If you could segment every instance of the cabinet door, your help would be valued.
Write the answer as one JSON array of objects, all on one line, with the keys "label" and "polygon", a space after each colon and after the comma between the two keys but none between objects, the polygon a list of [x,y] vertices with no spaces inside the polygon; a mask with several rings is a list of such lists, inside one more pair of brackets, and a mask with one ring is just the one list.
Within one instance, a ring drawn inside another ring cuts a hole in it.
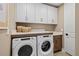
[{"label": "cabinet door", "polygon": [[69,33],[67,37],[65,34],[64,41],[64,50],[71,55],[75,55],[75,37],[70,37],[70,35],[73,35],[71,34],[69,35]]},{"label": "cabinet door", "polygon": [[37,5],[36,3],[36,22],[41,23],[47,23],[47,6],[43,4],[38,3]]},{"label": "cabinet door", "polygon": [[54,36],[54,52],[56,52],[62,50],[62,36],[58,35],[60,36]]},{"label": "cabinet door", "polygon": [[55,24],[57,24],[57,8],[49,6],[48,7],[48,23]]},{"label": "cabinet door", "polygon": [[35,4],[33,3],[27,3],[26,6],[27,4],[26,9],[26,22],[35,22]]},{"label": "cabinet door", "polygon": [[26,22],[26,4],[24,3],[19,3],[17,4],[16,4],[15,8],[16,6],[15,18],[16,16],[16,21],[22,22]]},{"label": "cabinet door", "polygon": [[7,14],[6,15],[7,11],[7,4],[0,4],[0,22],[5,22]]}]

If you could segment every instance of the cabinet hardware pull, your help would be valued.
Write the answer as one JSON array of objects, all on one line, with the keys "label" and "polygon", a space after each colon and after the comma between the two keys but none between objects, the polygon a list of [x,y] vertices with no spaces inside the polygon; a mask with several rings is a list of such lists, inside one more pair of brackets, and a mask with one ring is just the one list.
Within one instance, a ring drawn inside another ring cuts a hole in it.
[{"label": "cabinet hardware pull", "polygon": [[43,19],[43,18],[40,18],[42,23]]}]

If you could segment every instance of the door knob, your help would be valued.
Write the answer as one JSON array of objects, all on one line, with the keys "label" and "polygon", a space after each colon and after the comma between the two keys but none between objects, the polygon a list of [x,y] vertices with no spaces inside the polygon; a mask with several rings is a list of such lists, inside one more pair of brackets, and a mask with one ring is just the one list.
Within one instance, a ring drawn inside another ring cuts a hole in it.
[{"label": "door knob", "polygon": [[66,36],[68,36],[68,33],[66,33]]}]

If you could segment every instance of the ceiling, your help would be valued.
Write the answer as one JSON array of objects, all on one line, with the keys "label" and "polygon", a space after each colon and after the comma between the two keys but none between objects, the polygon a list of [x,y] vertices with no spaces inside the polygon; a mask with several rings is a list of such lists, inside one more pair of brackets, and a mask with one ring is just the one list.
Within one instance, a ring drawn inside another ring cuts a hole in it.
[{"label": "ceiling", "polygon": [[44,3],[51,6],[57,7],[57,8],[63,4],[64,3]]}]

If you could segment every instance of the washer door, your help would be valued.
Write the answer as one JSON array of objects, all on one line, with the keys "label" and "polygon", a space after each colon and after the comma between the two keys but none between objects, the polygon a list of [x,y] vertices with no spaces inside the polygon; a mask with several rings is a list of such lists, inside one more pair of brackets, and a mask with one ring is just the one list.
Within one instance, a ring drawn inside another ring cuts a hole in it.
[{"label": "washer door", "polygon": [[51,47],[51,43],[48,41],[44,41],[41,46],[41,48],[43,52],[47,52],[50,48]]},{"label": "washer door", "polygon": [[18,51],[18,56],[31,56],[31,55],[33,51],[33,50],[32,46],[28,45],[25,45],[21,47]]}]

